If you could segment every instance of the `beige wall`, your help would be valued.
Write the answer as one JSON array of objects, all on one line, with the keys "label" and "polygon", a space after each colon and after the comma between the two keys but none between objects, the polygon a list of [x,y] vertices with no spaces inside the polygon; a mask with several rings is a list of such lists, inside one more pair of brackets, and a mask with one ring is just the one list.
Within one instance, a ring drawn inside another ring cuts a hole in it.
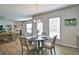
[{"label": "beige wall", "polygon": [[[60,22],[60,28],[61,38],[59,41],[58,39],[56,43],[59,44],[67,46],[75,47],[76,49],[76,41],[77,41],[76,37],[79,31],[79,6],[75,6],[75,7],[68,8],[56,11],[42,14],[41,15],[33,16],[33,19],[39,19],[40,18],[43,23],[44,27],[43,25],[44,28],[43,28],[46,33],[47,31],[47,35],[49,33],[48,30],[49,26],[48,28],[49,21],[48,23],[49,20],[48,19],[52,17],[55,17],[60,16],[61,18],[61,22],[60,20],[61,24]],[[77,25],[75,26],[65,26],[64,24],[64,20],[69,18],[76,18],[77,20]],[[33,34],[37,33],[36,32],[36,23],[33,23]]]}]

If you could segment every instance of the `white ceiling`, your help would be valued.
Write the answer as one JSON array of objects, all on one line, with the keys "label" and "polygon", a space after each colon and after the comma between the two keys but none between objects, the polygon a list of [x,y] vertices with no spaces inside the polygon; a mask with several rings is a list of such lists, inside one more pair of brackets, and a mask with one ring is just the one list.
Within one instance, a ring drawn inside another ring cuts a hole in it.
[{"label": "white ceiling", "polygon": [[[48,12],[48,11],[54,11],[54,10],[58,10],[58,9],[65,8],[65,7],[69,7],[72,6],[72,4],[38,4],[38,6],[36,7],[36,4],[0,4],[0,15],[1,17],[9,17],[10,18],[10,17],[28,17],[28,16],[31,16],[36,14],[39,14],[40,13]],[[37,8],[37,9],[36,8]],[[37,10],[37,11],[36,10]]]}]

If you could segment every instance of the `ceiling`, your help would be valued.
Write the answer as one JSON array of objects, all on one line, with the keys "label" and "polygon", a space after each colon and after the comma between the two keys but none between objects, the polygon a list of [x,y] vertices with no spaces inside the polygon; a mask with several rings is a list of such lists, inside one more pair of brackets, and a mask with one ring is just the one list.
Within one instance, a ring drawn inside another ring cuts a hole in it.
[{"label": "ceiling", "polygon": [[18,18],[32,16],[33,15],[42,13],[56,10],[68,7],[73,6],[73,4],[38,4],[38,6],[35,5],[37,4],[0,4],[0,18],[3,18],[8,17],[9,18],[20,17]]}]

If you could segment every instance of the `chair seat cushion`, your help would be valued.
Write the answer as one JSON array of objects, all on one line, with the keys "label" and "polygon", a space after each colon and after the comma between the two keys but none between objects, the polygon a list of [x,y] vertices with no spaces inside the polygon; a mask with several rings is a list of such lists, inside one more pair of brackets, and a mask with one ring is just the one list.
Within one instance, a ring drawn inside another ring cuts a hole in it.
[{"label": "chair seat cushion", "polygon": [[[33,45],[28,45],[29,52],[30,51],[35,49],[37,48]],[[27,46],[22,47],[27,50]]]},{"label": "chair seat cushion", "polygon": [[49,49],[53,48],[53,46],[51,46],[51,43],[47,42],[45,43],[44,43],[43,47]]},{"label": "chair seat cushion", "polygon": [[33,50],[37,48],[33,45],[28,45],[29,50]]}]

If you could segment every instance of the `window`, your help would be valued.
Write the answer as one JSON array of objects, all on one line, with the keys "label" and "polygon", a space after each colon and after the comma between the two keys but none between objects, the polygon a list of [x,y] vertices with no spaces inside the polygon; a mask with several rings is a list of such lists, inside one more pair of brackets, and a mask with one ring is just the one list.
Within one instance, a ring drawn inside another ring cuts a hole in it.
[{"label": "window", "polygon": [[50,18],[49,21],[49,37],[52,38],[56,35],[57,35],[57,39],[60,39],[60,17],[56,17],[54,18]]},{"label": "window", "polygon": [[41,22],[37,23],[37,27],[38,35],[41,35],[43,31],[43,24],[44,23]]},{"label": "window", "polygon": [[28,23],[27,25],[26,23],[26,27],[27,35],[31,35],[32,33],[32,23]]}]

